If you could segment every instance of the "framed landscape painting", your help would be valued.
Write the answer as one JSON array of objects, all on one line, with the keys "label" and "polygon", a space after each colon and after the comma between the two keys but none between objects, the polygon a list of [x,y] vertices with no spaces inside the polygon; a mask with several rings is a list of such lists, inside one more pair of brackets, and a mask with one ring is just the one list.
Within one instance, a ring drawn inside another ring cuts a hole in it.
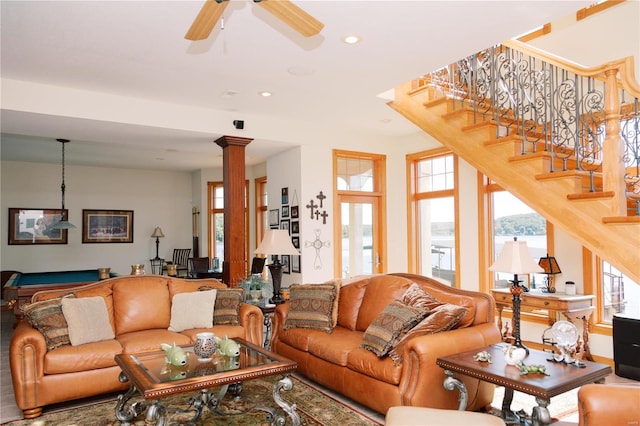
[{"label": "framed landscape painting", "polygon": [[93,210],[83,209],[82,243],[133,243],[133,210]]},{"label": "framed landscape painting", "polygon": [[[67,244],[68,236],[66,229],[53,229],[51,228],[61,220],[62,209],[41,209],[9,208],[9,214],[8,245],[15,245],[54,244]],[[68,217],[68,210],[65,209],[65,217]]]}]

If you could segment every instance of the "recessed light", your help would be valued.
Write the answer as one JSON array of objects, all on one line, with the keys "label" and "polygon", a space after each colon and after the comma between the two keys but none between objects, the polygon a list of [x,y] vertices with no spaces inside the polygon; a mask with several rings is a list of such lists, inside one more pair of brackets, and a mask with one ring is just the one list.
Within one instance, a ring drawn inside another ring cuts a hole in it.
[{"label": "recessed light", "polygon": [[346,35],[348,36],[344,36],[342,39],[343,42],[349,44],[355,44],[360,42],[361,40],[361,38],[359,36],[355,35]]},{"label": "recessed light", "polygon": [[259,92],[259,95],[263,97],[268,97],[272,96],[272,93],[268,91],[263,91]]}]

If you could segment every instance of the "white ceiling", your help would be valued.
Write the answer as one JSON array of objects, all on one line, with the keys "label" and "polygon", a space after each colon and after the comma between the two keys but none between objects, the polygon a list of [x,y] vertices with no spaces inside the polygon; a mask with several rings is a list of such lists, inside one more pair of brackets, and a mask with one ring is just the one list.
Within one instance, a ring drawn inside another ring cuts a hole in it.
[{"label": "white ceiling", "polygon": [[[226,133],[255,139],[247,148],[247,163],[256,163],[277,152],[305,143],[326,143],[325,133],[360,138],[397,138],[416,133],[416,129],[387,106],[378,95],[425,72],[569,14],[587,5],[589,1],[307,1],[294,2],[326,25],[319,35],[305,39],[249,0],[232,0],[225,12],[223,30],[219,24],[207,40],[192,43],[183,37],[204,1],[1,1],[1,69],[3,97],[7,83],[17,80],[85,91],[97,95],[149,100],[182,115],[192,107],[211,117],[210,123],[195,123],[191,126],[140,125],[134,107],[123,120],[114,121],[95,113],[92,119],[57,112],[20,109],[15,99],[2,103],[2,160],[19,161],[60,162],[60,147],[55,138],[72,139],[66,150],[66,163],[92,165],[190,170],[221,165],[221,149],[211,142]],[[362,36],[362,42],[354,46],[341,43],[341,37],[350,34]],[[232,120],[245,120],[245,130],[234,130]],[[257,92],[267,90],[274,93],[270,98],[260,97]],[[66,96],[56,100],[63,106]]]}]

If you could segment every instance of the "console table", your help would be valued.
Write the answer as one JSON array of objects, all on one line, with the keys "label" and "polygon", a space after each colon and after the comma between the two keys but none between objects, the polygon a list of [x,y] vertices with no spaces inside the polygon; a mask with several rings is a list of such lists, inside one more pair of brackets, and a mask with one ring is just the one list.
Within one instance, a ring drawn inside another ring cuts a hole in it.
[{"label": "console table", "polygon": [[[562,314],[568,321],[581,320],[583,328],[583,352],[586,359],[593,362],[589,347],[589,328],[591,315],[595,309],[594,305],[595,295],[569,295],[562,293],[544,293],[536,291],[523,292],[521,296],[521,310],[527,312],[534,312],[537,310],[546,310],[548,314],[549,325],[553,325],[558,319],[558,313]],[[503,330],[502,313],[504,308],[511,309],[512,305],[512,296],[509,289],[492,289],[491,291],[496,303],[498,314],[498,325],[501,331]],[[509,340],[506,331],[503,335],[504,341]],[[513,323],[511,328],[513,331]]]}]

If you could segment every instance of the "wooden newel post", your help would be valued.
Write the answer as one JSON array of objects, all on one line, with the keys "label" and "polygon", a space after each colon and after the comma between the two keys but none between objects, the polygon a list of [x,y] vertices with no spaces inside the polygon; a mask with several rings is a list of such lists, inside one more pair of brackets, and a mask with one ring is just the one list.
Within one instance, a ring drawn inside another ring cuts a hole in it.
[{"label": "wooden newel post", "polygon": [[223,281],[231,287],[235,287],[240,279],[244,278],[246,266],[245,252],[246,240],[245,207],[245,147],[254,139],[231,136],[224,136],[214,141],[223,149],[223,177],[224,199],[224,254]]}]

